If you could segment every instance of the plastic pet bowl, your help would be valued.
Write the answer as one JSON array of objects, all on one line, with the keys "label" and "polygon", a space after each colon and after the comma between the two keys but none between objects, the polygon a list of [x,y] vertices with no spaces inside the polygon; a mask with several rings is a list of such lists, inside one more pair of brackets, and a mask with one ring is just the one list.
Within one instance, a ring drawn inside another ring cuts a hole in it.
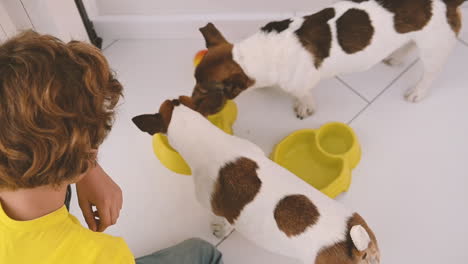
[{"label": "plastic pet bowl", "polygon": [[289,135],[278,144],[271,155],[272,160],[284,167],[308,183],[328,196],[334,198],[343,192],[347,191],[351,183],[351,170],[355,168],[359,162],[361,157],[361,149],[354,131],[348,126],[342,123],[337,123],[329,123],[316,130],[309,129],[299,130]]},{"label": "plastic pet bowl", "polygon": [[[158,133],[153,136],[153,149],[155,154],[160,161],[165,167],[174,172],[180,174],[187,175],[191,175],[192,173],[190,168],[185,161],[176,150],[171,147],[166,136],[164,134]],[[237,117],[237,108],[236,104],[232,101],[227,101],[227,102],[223,109],[218,113],[214,115],[208,116],[208,119],[215,125],[227,133],[233,134],[232,127]]]}]

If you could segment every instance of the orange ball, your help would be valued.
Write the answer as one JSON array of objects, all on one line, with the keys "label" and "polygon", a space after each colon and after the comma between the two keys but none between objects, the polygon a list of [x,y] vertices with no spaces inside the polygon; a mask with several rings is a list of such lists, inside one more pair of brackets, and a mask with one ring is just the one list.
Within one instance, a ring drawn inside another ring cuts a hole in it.
[{"label": "orange ball", "polygon": [[194,61],[194,66],[197,67],[201,62],[204,57],[208,51],[209,50],[203,50],[199,51],[195,56],[194,59],[193,63]]}]

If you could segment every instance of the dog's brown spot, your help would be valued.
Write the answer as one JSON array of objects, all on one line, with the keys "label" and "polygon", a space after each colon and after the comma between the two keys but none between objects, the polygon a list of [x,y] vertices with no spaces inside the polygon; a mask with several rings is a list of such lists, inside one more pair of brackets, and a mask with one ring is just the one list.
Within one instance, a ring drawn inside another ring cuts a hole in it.
[{"label": "dog's brown spot", "polygon": [[354,257],[349,253],[353,245],[352,240],[350,245],[348,241],[344,241],[335,244],[332,246],[322,249],[316,257],[315,264],[355,264]]},{"label": "dog's brown spot", "polygon": [[[379,250],[376,238],[374,234],[362,217],[356,213],[351,217],[349,218],[347,224],[346,239],[333,245],[334,246],[327,247],[321,250],[316,257],[315,264],[352,264],[359,263],[364,258],[376,256],[380,258]],[[360,225],[366,230],[369,235],[371,242],[368,250],[361,252],[356,249],[350,235],[351,228],[356,225]]]},{"label": "dog's brown spot", "polygon": [[330,27],[328,21],[335,16],[335,12],[334,8],[327,8],[312,15],[304,17],[304,21],[301,27],[296,31],[296,35],[297,35],[301,43],[307,50],[313,54],[315,60],[314,63],[315,67],[318,68],[322,65],[324,59],[330,56],[331,43],[332,39],[332,35]]},{"label": "dog's brown spot", "polygon": [[261,187],[261,180],[258,178],[257,173],[258,166],[255,161],[245,157],[240,158],[227,164],[221,168],[219,174],[211,199],[212,210],[215,215],[225,217],[232,225],[238,217],[245,206],[254,200]]},{"label": "dog's brown spot", "polygon": [[336,23],[337,29],[337,36],[339,44],[346,53],[351,54],[358,52],[370,45],[374,33],[374,29],[371,22],[369,15],[365,11],[353,8],[347,11],[338,19]]},{"label": "dog's brown spot", "polygon": [[397,32],[402,33],[406,33],[421,30],[427,25],[430,20],[432,16],[432,0],[378,0],[382,5],[384,7],[389,10],[395,14],[394,21],[395,28]]},{"label": "dog's brown spot", "polygon": [[[432,0],[374,0],[386,9],[393,13],[394,13],[394,24],[395,30],[399,33],[407,33],[415,31],[420,30],[426,26],[430,20],[432,16]],[[357,3],[365,2],[370,0],[350,0]]]},{"label": "dog's brown spot", "polygon": [[454,32],[458,35],[462,26],[461,15],[459,8],[459,6],[465,1],[463,0],[444,0],[445,3],[447,7],[447,11],[446,14],[448,22]]},{"label": "dog's brown spot", "polygon": [[280,33],[288,28],[292,21],[291,19],[285,19],[287,20],[277,21],[271,22],[266,25],[260,29],[264,32],[269,33],[270,33],[273,31]]},{"label": "dog's brown spot", "polygon": [[302,233],[308,228],[316,224],[320,216],[317,208],[306,196],[302,195],[291,195],[283,198],[277,205],[274,212],[274,217],[276,221],[278,228],[283,232],[289,237],[300,235]]}]

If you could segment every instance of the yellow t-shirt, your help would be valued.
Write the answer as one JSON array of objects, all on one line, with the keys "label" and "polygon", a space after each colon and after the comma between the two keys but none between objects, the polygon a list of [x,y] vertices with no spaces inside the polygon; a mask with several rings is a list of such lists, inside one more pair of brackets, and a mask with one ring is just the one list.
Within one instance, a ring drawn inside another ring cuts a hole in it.
[{"label": "yellow t-shirt", "polygon": [[3,210],[0,203],[0,264],[7,264],[91,264],[112,263],[121,264],[131,264],[135,263],[134,257],[123,239],[105,234],[93,232],[83,227],[75,217],[68,212],[65,206],[52,213],[34,220],[28,221],[16,221],[9,218]]}]

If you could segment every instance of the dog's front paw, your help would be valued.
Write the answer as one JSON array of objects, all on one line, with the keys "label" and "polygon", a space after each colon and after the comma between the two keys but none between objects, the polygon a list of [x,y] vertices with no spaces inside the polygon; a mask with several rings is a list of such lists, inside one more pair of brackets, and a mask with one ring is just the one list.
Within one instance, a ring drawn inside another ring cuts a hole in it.
[{"label": "dog's front paw", "polygon": [[410,102],[416,103],[419,102],[426,97],[427,93],[426,94],[425,90],[419,89],[411,89],[407,91],[405,95],[405,99]]},{"label": "dog's front paw", "polygon": [[211,227],[212,233],[216,238],[221,239],[223,238],[232,232],[233,228],[224,218],[220,218],[218,219],[214,219],[211,223]]},{"label": "dog's front paw", "polygon": [[312,103],[304,103],[303,101],[297,100],[295,102],[294,108],[297,118],[301,119],[301,120],[314,114],[315,110],[314,104]]}]

